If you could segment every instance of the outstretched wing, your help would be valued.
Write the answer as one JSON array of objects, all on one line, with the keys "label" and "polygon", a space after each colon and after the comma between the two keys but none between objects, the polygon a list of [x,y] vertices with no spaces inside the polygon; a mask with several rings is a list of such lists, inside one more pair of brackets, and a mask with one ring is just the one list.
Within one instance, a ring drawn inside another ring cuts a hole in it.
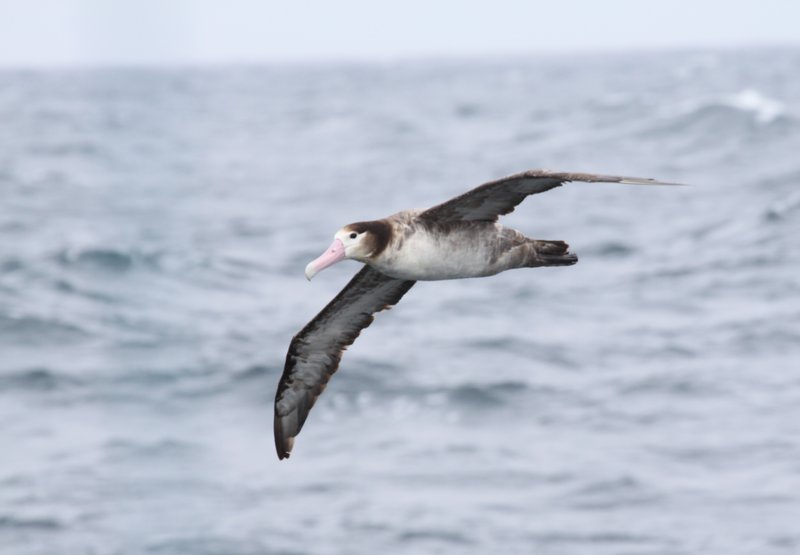
[{"label": "outstretched wing", "polygon": [[486,183],[421,213],[419,217],[426,220],[439,222],[464,221],[496,221],[498,217],[509,213],[529,195],[544,192],[570,181],[605,182],[650,185],[678,185],[645,178],[627,177],[578,173],[563,173],[544,170],[530,170]]},{"label": "outstretched wing", "polygon": [[280,459],[289,457],[295,437],[300,431],[314,403],[339,365],[344,349],[353,343],[363,329],[371,324],[375,313],[397,303],[416,282],[391,278],[365,265],[331,302],[292,339],[287,355],[284,370],[277,390],[275,402],[274,430],[277,453]]}]

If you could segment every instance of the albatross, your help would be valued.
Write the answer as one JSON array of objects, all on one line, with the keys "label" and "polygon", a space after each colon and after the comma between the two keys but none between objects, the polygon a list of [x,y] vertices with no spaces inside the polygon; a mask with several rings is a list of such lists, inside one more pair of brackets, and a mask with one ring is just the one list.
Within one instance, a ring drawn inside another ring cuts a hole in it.
[{"label": "albatross", "polygon": [[434,207],[423,210],[405,210],[383,219],[350,223],[337,231],[329,248],[305,267],[305,275],[309,280],[320,271],[342,260],[351,259],[365,264],[334,299],[292,339],[286,357],[284,369],[277,388],[274,411],[274,436],[279,459],[289,458],[296,437],[302,428],[311,409],[339,365],[343,352],[374,319],[374,314],[396,304],[419,279],[429,281],[492,276],[509,269],[574,265],[578,260],[565,241],[533,239],[516,230],[500,225],[497,218],[513,211],[527,196],[544,192],[570,182],[600,182],[645,185],[676,185],[651,179],[580,173],[562,173],[543,170],[530,170],[486,183]]}]

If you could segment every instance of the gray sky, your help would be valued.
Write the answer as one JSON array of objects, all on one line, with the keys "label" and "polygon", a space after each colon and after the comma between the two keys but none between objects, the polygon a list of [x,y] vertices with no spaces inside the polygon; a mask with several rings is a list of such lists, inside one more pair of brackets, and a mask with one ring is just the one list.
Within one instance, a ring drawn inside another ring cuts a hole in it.
[{"label": "gray sky", "polygon": [[200,63],[314,60],[389,59],[430,56],[488,55],[518,53],[800,44],[800,0],[583,0],[496,0],[492,1],[454,0],[285,0],[278,2],[270,0],[0,0],[0,66],[25,66]]}]

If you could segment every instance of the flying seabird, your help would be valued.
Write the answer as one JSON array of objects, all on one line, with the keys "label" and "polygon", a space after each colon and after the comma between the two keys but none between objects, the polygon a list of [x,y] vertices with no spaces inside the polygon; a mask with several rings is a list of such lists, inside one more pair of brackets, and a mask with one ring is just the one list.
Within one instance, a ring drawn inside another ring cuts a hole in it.
[{"label": "flying seabird", "polygon": [[289,457],[295,440],[316,400],[339,365],[343,352],[374,319],[374,314],[397,303],[417,280],[440,280],[490,276],[510,269],[549,266],[566,266],[575,264],[579,260],[564,241],[530,239],[518,231],[497,224],[498,217],[509,213],[529,195],[544,192],[571,181],[658,185],[675,185],[651,179],[577,173],[559,173],[542,170],[531,170],[486,183],[450,200],[426,210],[405,210],[383,219],[348,224],[336,233],[332,244],[322,255],[307,265],[305,275],[310,280],[316,273],[344,259],[351,259],[364,263],[362,268],[329,304],[292,339],[276,394],[274,420],[275,443],[279,460]]}]

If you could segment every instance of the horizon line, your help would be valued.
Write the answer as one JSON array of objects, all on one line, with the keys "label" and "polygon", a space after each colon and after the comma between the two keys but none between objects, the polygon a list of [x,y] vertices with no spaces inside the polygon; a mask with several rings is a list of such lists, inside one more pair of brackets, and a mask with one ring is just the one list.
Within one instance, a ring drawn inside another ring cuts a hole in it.
[{"label": "horizon line", "polygon": [[558,50],[516,50],[485,52],[444,52],[393,54],[373,56],[342,55],[274,58],[264,57],[237,57],[197,60],[185,59],[159,60],[130,60],[78,62],[74,61],[42,62],[35,61],[6,63],[0,62],[0,72],[109,70],[116,69],[205,69],[260,67],[315,66],[360,66],[393,65],[408,63],[440,63],[466,61],[494,62],[504,60],[524,58],[554,58],[581,56],[622,56],[629,55],[726,53],[742,50],[764,51],[800,49],[800,42],[775,42],[761,41],[736,44],[700,45],[647,46],[638,48],[622,47],[581,48]]}]

